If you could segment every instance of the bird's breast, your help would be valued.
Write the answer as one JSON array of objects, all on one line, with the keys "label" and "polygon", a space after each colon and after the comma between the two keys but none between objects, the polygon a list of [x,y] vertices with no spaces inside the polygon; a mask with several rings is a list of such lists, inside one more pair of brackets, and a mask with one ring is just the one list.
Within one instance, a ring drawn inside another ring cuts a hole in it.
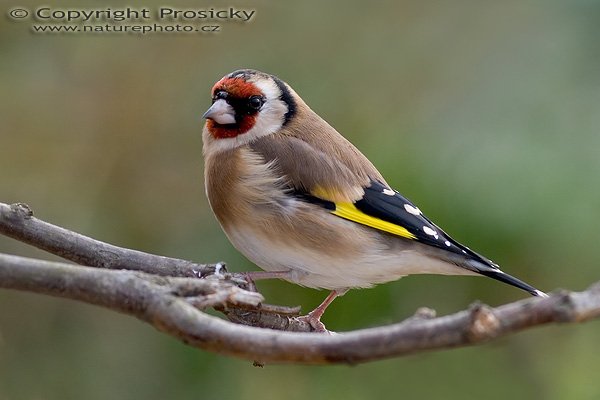
[{"label": "bird's breast", "polygon": [[275,173],[272,163],[267,163],[257,154],[244,146],[233,150],[206,157],[205,170],[205,180],[207,196],[212,209],[224,229],[230,224],[258,223],[269,215],[278,214],[285,214],[290,199],[285,195],[284,179]]}]

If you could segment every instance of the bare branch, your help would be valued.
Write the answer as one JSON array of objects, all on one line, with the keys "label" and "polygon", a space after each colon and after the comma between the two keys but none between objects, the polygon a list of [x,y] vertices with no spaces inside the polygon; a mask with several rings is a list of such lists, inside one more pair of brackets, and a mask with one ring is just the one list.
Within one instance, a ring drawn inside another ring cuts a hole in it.
[{"label": "bare branch", "polygon": [[[556,322],[561,323],[582,322],[600,317],[600,283],[580,294],[564,291],[552,294],[549,298],[532,298],[494,308],[478,304],[458,313],[436,318],[431,310],[421,310],[413,317],[398,324],[331,335],[295,332],[285,332],[235,324],[207,315],[194,306],[214,307],[245,324],[256,322],[259,326],[268,326],[270,322],[280,329],[301,330],[307,328],[288,314],[296,310],[271,306],[260,308],[261,295],[237,287],[236,276],[217,274],[204,279],[169,277],[161,263],[162,276],[135,271],[118,271],[30,259],[0,254],[0,287],[41,293],[78,300],[102,306],[134,316],[175,337],[190,345],[211,351],[263,362],[287,362],[313,364],[347,363],[353,364],[419,352],[477,344],[532,327]],[[74,232],[52,237],[59,228],[32,218],[22,206],[5,206],[0,204],[0,230],[29,243],[42,242],[41,247],[63,253],[61,240],[66,240],[72,248],[65,253],[79,260],[87,241],[77,242]],[[131,251],[137,270],[148,268],[136,258],[140,252],[119,248],[118,258],[121,268],[128,268],[128,255]],[[43,232],[35,229],[40,224],[45,224],[44,238],[35,237],[29,230]],[[94,241],[95,249],[106,249],[106,244]],[[87,254],[93,264],[99,263],[90,250]],[[141,254],[160,263],[163,257]],[[37,221],[33,224],[18,222],[19,218]],[[18,233],[7,227],[16,224]],[[23,213],[18,209],[25,210],[25,214],[17,218],[14,214]]]},{"label": "bare branch", "polygon": [[172,276],[195,277],[210,275],[218,264],[199,264],[184,260],[160,256],[123,248],[105,243],[48,223],[33,217],[33,212],[26,204],[20,203],[9,205],[0,203],[0,233],[81,265],[85,265],[100,268],[137,270],[163,276]]},{"label": "bare branch", "polygon": [[545,299],[532,298],[493,309],[483,305],[472,306],[470,310],[438,318],[417,318],[394,325],[331,335],[283,332],[233,324],[205,314],[193,307],[188,300],[190,296],[205,296],[226,291],[233,295],[222,297],[221,305],[243,303],[252,308],[261,298],[256,293],[246,292],[241,296],[234,294],[240,289],[218,278],[177,281],[182,278],[159,277],[139,272],[105,270],[5,255],[0,255],[0,287],[24,290],[78,300],[102,306],[137,317],[195,347],[263,362],[290,362],[315,364],[346,363],[352,364],[424,351],[476,344],[533,326],[556,322],[582,322],[600,316],[600,285],[581,293],[562,292]]},{"label": "bare branch", "polygon": [[122,270],[109,270],[41,260],[3,254],[0,253],[0,287],[20,290],[79,300],[88,303],[102,306],[140,317],[146,303],[153,297],[180,299],[194,305],[201,301],[201,308],[235,306],[257,308],[263,299],[260,293],[245,291],[218,274],[204,279],[159,276],[136,271]]}]

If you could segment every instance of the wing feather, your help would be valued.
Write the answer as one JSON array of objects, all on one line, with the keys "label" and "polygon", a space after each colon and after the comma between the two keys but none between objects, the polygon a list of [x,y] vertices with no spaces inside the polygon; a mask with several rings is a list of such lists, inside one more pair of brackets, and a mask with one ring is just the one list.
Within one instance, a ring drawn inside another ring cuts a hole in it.
[{"label": "wing feather", "polygon": [[[327,138],[335,142],[330,144],[327,140],[310,140],[311,136],[301,138],[289,132],[280,132],[256,140],[249,144],[251,150],[273,165],[284,178],[291,192],[299,198],[321,206],[339,217],[409,240],[413,240],[465,257],[492,268],[498,268],[495,264],[455,241],[421,213],[419,209],[407,199],[389,187],[375,168],[358,150],[337,133]],[[334,143],[343,139],[343,143]],[[340,151],[344,147],[346,152]]]},{"label": "wing feather", "polygon": [[460,254],[466,254],[475,256],[476,254],[452,239],[444,232],[432,222],[411,202],[397,192],[377,182],[371,182],[371,185],[365,189],[365,193],[363,197],[355,203],[357,209],[368,215],[375,217],[404,228],[414,236],[415,240],[425,243],[429,245]]},{"label": "wing feather", "polygon": [[[353,202],[361,198],[370,181],[383,179],[373,165],[360,153],[335,152],[326,146],[332,147],[332,143],[310,142],[294,136],[276,132],[268,137],[258,139],[249,145],[252,150],[264,158],[266,162],[274,161],[279,171],[286,179],[291,189],[309,194],[327,201],[342,202]],[[345,145],[359,152],[348,142],[338,135],[334,137],[345,140]]]}]

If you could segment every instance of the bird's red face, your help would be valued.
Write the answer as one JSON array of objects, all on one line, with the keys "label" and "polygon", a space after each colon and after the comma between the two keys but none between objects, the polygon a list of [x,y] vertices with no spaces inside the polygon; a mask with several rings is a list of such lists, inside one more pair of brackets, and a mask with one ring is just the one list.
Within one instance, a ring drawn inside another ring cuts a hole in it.
[{"label": "bird's red face", "polygon": [[247,80],[242,76],[226,76],[217,82],[212,89],[212,98],[213,104],[204,115],[207,120],[206,125],[207,129],[215,139],[232,138],[250,131],[255,125],[261,109],[266,101],[266,97],[255,84]]},{"label": "bird's red face", "polygon": [[219,152],[241,146],[261,137],[278,132],[295,117],[297,110],[297,104],[294,94],[286,84],[275,76],[249,69],[243,69],[232,72],[218,81],[212,88],[212,105],[206,112],[203,117],[207,119],[203,134],[204,152]]}]

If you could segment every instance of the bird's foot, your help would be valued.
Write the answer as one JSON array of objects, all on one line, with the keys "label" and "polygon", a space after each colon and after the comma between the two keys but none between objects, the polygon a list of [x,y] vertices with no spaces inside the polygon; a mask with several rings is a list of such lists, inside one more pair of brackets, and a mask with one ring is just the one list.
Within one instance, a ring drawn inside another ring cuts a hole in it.
[{"label": "bird's foot", "polygon": [[320,315],[318,316],[311,312],[304,316],[296,317],[297,320],[307,323],[311,326],[313,331],[319,333],[333,334],[334,332],[327,330],[324,324],[320,320]]},{"label": "bird's foot", "polygon": [[325,326],[320,320],[326,309],[336,297],[340,296],[346,293],[347,289],[339,289],[337,290],[332,290],[323,302],[315,309],[304,316],[298,317],[301,321],[305,321],[312,327],[315,332],[331,334],[334,334],[335,332],[328,331]]}]

